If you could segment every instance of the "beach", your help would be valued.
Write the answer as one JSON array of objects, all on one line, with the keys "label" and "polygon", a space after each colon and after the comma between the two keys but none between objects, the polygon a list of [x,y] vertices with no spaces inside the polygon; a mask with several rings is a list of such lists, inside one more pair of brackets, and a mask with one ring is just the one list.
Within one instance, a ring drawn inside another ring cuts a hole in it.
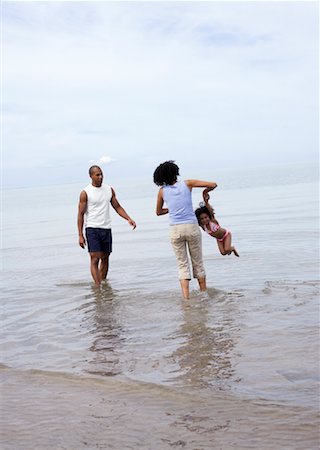
[{"label": "beach", "polygon": [[[89,183],[12,189],[3,192],[4,206],[2,240],[3,290],[1,356],[2,450],[51,449],[141,449],[164,450],[173,448],[191,450],[213,449],[314,450],[319,449],[319,304],[319,215],[318,172],[314,165],[297,164],[265,168],[203,172],[196,177],[218,182],[218,187],[210,198],[221,226],[231,230],[240,258],[220,255],[215,240],[203,233],[203,249],[208,288],[208,295],[199,294],[195,280],[191,284],[191,299],[186,301],[181,298],[174,255],[170,246],[168,218],[155,216],[156,188],[150,179],[113,180],[111,170],[105,168],[105,182],[114,186],[120,202],[138,224],[133,232],[123,219],[113,214],[113,250],[107,282],[98,288],[93,285],[90,275],[88,254],[78,246],[76,218],[80,190]],[[200,190],[192,195],[195,209],[201,199]]]}]

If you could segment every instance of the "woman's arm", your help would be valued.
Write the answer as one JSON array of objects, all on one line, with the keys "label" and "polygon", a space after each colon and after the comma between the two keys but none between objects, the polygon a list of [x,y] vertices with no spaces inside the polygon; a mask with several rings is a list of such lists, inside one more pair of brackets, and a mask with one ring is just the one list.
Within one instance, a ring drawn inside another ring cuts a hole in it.
[{"label": "woman's arm", "polygon": [[209,210],[212,215],[213,218],[214,216],[214,211],[212,207],[208,202],[210,198],[209,193],[211,191],[217,187],[217,183],[213,182],[199,180],[195,180],[191,179],[193,180],[185,180],[185,182],[191,191],[193,187],[205,187],[204,191],[203,192],[203,198],[206,206]]},{"label": "woman's arm", "polygon": [[196,180],[192,179],[190,180],[185,180],[185,182],[190,189],[190,190],[193,188],[206,188],[205,191],[209,192],[217,187],[217,183],[208,181]]},{"label": "woman's arm", "polygon": [[163,208],[164,201],[163,198],[163,189],[161,188],[158,193],[157,199],[156,210],[156,214],[159,215],[157,216],[166,214],[169,212],[168,209],[169,208]]},{"label": "woman's arm", "polygon": [[214,187],[204,189],[203,194],[202,193],[203,197],[203,198],[206,204],[208,203],[210,198],[209,193],[211,191],[217,187],[217,186],[216,182]]},{"label": "woman's arm", "polygon": [[210,204],[209,203],[210,195],[209,197],[209,192],[213,190],[219,185],[216,184],[218,183],[199,180],[185,180],[186,183],[191,190],[194,187],[205,187],[204,191],[203,192],[203,197],[205,204],[205,205],[210,212],[212,216],[213,219],[214,217],[214,210]]}]

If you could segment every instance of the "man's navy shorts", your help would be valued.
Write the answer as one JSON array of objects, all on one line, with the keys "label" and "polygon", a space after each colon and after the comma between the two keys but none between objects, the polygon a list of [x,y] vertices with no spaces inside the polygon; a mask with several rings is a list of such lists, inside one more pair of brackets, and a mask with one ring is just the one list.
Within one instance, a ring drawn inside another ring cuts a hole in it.
[{"label": "man's navy shorts", "polygon": [[96,252],[101,252],[110,254],[112,251],[112,234],[111,229],[94,228],[88,227],[85,231],[88,248],[89,253]]}]

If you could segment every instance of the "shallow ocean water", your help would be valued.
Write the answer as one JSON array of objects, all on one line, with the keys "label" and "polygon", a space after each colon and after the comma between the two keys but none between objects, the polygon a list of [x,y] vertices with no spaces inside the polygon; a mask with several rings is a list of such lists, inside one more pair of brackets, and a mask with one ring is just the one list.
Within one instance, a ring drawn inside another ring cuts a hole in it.
[{"label": "shallow ocean water", "polygon": [[[175,263],[168,237],[168,219],[154,215],[156,189],[149,180],[118,181],[114,186],[120,201],[137,223],[137,229],[133,232],[122,219],[113,214],[114,251],[111,257],[108,282],[96,289],[90,280],[88,254],[77,246],[76,220],[78,196],[82,186],[74,185],[4,191],[4,219],[2,260],[4,282],[2,316],[2,402],[6,412],[3,417],[3,449],[64,449],[100,448],[123,449],[136,448],[157,449],[182,448],[197,450],[214,448],[299,449],[316,449],[319,445],[317,412],[319,403],[319,244],[317,172],[308,166],[288,166],[238,173],[222,172],[215,176],[198,176],[216,181],[220,185],[211,198],[221,225],[231,230],[240,258],[220,256],[214,239],[203,234],[204,257],[208,283],[208,296],[201,295],[193,281],[191,299],[187,302],[181,299]],[[201,200],[200,193],[194,192],[194,207]]]}]

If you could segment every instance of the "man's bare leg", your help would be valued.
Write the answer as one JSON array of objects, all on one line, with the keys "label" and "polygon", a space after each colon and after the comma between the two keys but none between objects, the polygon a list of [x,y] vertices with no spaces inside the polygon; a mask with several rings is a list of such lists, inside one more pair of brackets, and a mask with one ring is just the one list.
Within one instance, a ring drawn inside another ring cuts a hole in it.
[{"label": "man's bare leg", "polygon": [[90,266],[91,274],[96,285],[100,285],[101,283],[101,279],[99,270],[99,266],[100,254],[96,252],[94,253],[90,253]]},{"label": "man's bare leg", "polygon": [[100,267],[99,269],[101,282],[102,281],[106,279],[109,267],[109,255],[108,253],[104,253],[100,260]]}]

